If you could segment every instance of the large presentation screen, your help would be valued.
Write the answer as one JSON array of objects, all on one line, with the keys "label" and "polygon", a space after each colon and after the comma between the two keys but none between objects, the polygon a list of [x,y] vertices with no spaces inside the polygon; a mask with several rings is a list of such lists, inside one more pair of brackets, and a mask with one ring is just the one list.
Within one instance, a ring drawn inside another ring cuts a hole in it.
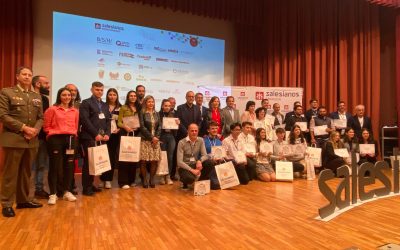
[{"label": "large presentation screen", "polygon": [[69,83],[77,85],[83,99],[90,97],[91,82],[100,81],[105,85],[105,91],[109,88],[116,88],[119,92],[121,104],[125,102],[126,93],[140,83],[146,87],[146,93],[155,96],[157,111],[162,99],[172,96],[176,98],[178,104],[185,102],[185,92],[191,90],[196,91],[198,86],[224,86],[224,40],[183,33],[140,26],[93,18],[57,12],[53,12],[53,57],[52,100],[54,101],[58,89]]}]

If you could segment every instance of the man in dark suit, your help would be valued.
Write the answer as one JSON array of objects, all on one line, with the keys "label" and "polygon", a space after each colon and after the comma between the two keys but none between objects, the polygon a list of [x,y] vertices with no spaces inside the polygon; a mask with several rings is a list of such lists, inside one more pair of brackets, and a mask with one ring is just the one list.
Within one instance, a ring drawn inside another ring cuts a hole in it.
[{"label": "man in dark suit", "polygon": [[31,168],[36,156],[39,144],[37,136],[43,124],[43,119],[42,100],[40,94],[31,90],[32,72],[29,68],[21,67],[17,69],[16,78],[17,82],[16,86],[8,88],[3,88],[0,93],[0,120],[3,124],[3,130],[0,136],[0,146],[3,147],[4,155],[4,165],[3,176],[1,184],[0,198],[2,207],[2,213],[4,217],[14,217],[15,213],[12,207],[15,198],[17,203],[17,209],[24,208],[37,208],[42,206],[42,204],[29,200],[29,191],[31,172]]},{"label": "man in dark suit", "polygon": [[111,125],[111,115],[108,108],[108,105],[101,100],[105,86],[100,82],[93,82],[91,90],[92,94],[90,98],[83,100],[79,109],[81,130],[79,135],[81,144],[83,149],[84,161],[82,172],[82,179],[83,195],[92,196],[96,192],[101,191],[101,190],[93,186],[93,176],[89,175],[88,152],[88,148],[95,146],[95,142],[107,141],[109,140]]},{"label": "man in dark suit", "polygon": [[[49,195],[44,189],[44,180],[43,182],[45,170],[48,169],[48,162],[49,162],[47,149],[46,136],[45,132],[41,129],[38,136],[39,142],[39,146],[37,155],[34,163],[32,167],[35,172],[34,180],[35,184],[35,197],[39,199],[48,199]],[[49,108],[49,100],[47,96],[49,95],[50,85],[48,78],[45,76],[37,75],[32,78],[32,87],[35,92],[40,94],[42,99],[42,103],[43,113]]]},{"label": "man in dark suit", "polygon": [[[346,112],[346,106],[344,101],[340,101],[338,102],[337,111],[333,112],[330,114],[330,118],[334,120],[342,120],[344,124],[345,122],[346,124],[346,126],[343,124],[342,126],[338,126],[338,124],[335,124],[336,131],[337,131],[342,135],[344,135],[345,131],[345,128],[347,127],[350,120],[352,116],[350,113]],[[346,122],[343,121],[346,120]]]},{"label": "man in dark suit", "polygon": [[[288,118],[285,124],[285,130],[287,131],[291,131],[292,127],[297,123],[295,122],[307,122],[306,118],[302,115],[303,113],[303,109],[301,105],[297,105],[294,109],[295,115]],[[307,128],[305,131],[302,132],[308,133],[309,132],[308,125]]]},{"label": "man in dark suit", "polygon": [[360,104],[355,107],[355,109],[356,115],[352,117],[349,121],[349,127],[353,128],[354,132],[360,141],[362,137],[362,129],[364,128],[368,129],[372,138],[372,126],[371,119],[368,117],[364,116],[365,108],[365,106]]},{"label": "man in dark suit", "polygon": [[230,126],[235,123],[241,123],[240,119],[239,110],[235,108],[235,100],[233,96],[228,96],[226,99],[226,107],[222,109],[224,120],[225,121],[224,126],[222,132],[223,137],[225,138],[229,136],[230,134]]},{"label": "man in dark suit", "polygon": [[195,99],[196,107],[198,107],[200,111],[201,119],[201,123],[199,129],[199,136],[202,137],[207,134],[207,129],[208,125],[206,121],[207,121],[206,117],[208,108],[204,106],[203,107],[203,102],[204,98],[202,93],[199,92],[195,94]]},{"label": "man in dark suit", "polygon": [[195,96],[193,91],[188,91],[186,94],[186,103],[182,104],[177,107],[177,116],[180,120],[180,123],[177,135],[177,141],[178,141],[187,136],[187,129],[190,124],[194,123],[200,126],[202,120],[201,117],[200,109],[195,105],[194,104],[194,100]]},{"label": "man in dark suit", "polygon": [[310,109],[305,112],[305,116],[307,120],[308,125],[309,125],[311,118],[314,117],[318,116],[318,100],[314,99],[311,99],[309,103],[310,103]]},{"label": "man in dark suit", "polygon": [[295,116],[295,112],[294,110],[296,106],[301,105],[301,102],[299,101],[295,101],[293,105],[293,111],[291,111],[287,113],[286,112],[284,123],[286,123],[286,121],[289,117],[294,116]]}]

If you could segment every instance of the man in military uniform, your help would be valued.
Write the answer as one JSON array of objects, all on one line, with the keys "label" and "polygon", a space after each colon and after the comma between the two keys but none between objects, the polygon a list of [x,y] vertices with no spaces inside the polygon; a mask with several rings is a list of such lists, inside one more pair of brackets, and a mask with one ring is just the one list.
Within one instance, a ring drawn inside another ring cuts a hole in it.
[{"label": "man in military uniform", "polygon": [[3,124],[3,131],[0,135],[0,144],[3,148],[5,157],[3,176],[1,185],[0,196],[2,207],[2,213],[4,217],[14,217],[15,213],[12,207],[14,196],[16,197],[17,209],[24,208],[37,208],[42,206],[42,204],[29,200],[29,188],[31,173],[31,166],[35,159],[38,147],[38,140],[37,136],[42,126],[43,120],[42,100],[40,94],[31,90],[32,72],[29,68],[23,67],[19,67],[16,75],[17,85],[13,87],[3,88],[0,92],[0,120]]}]

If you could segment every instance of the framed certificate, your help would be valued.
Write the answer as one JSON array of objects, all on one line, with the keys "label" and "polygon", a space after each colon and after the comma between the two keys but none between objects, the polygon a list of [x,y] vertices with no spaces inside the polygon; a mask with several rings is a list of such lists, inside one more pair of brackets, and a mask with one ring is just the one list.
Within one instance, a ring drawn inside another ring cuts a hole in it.
[{"label": "framed certificate", "polygon": [[360,152],[360,154],[366,154],[370,155],[375,154],[375,144],[359,144]]},{"label": "framed certificate", "polygon": [[226,156],[226,151],[224,147],[222,146],[212,146],[211,149],[211,156],[212,154],[213,158],[218,159],[222,159],[226,157],[227,155]]},{"label": "framed certificate", "polygon": [[307,130],[307,122],[296,122],[295,125],[298,125],[300,128],[302,132],[303,130],[303,132]]},{"label": "framed certificate", "polygon": [[282,161],[276,161],[276,180],[283,181],[293,181],[293,164],[292,162]]},{"label": "framed certificate", "polygon": [[325,130],[329,127],[327,125],[323,125],[321,126],[315,126],[314,129],[314,135],[317,136],[323,135],[327,135],[329,133]]},{"label": "framed certificate", "polygon": [[334,149],[334,151],[335,155],[345,158],[349,157],[349,153],[347,149],[346,148],[342,148],[340,149]]},{"label": "framed certificate", "polygon": [[335,127],[335,128],[342,129],[347,127],[347,119],[333,119],[333,123]]},{"label": "framed certificate", "polygon": [[265,141],[262,141],[260,144],[260,152],[267,153],[273,152],[273,144]]},{"label": "framed certificate", "polygon": [[139,119],[137,115],[133,115],[135,116],[131,116],[123,117],[123,124],[124,124],[130,128],[135,129],[135,128],[139,128],[140,126]]},{"label": "framed certificate", "polygon": [[179,128],[179,126],[176,121],[179,118],[169,117],[165,117],[163,118],[162,129],[168,129],[175,130]]}]

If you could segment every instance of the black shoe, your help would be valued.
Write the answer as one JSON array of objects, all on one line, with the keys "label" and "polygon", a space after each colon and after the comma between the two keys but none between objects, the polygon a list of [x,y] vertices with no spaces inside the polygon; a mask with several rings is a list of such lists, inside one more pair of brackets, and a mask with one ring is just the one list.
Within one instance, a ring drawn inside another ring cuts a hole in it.
[{"label": "black shoe", "polygon": [[39,208],[43,206],[43,205],[34,201],[29,201],[31,202],[19,203],[18,203],[16,207],[17,209],[30,208]]},{"label": "black shoe", "polygon": [[83,195],[88,196],[92,196],[96,193],[92,190],[86,190],[82,192]]},{"label": "black shoe", "polygon": [[78,192],[75,190],[70,190],[70,192],[74,195],[78,195]]},{"label": "black shoe", "polygon": [[174,177],[176,176],[172,176],[169,178],[173,181],[178,181],[178,178]]},{"label": "black shoe", "polygon": [[49,193],[48,193],[42,189],[43,190],[39,190],[35,191],[35,198],[40,199],[48,199],[49,197]]},{"label": "black shoe", "polygon": [[5,207],[3,208],[2,209],[2,213],[4,217],[15,217],[15,213],[12,207]]},{"label": "black shoe", "polygon": [[100,192],[103,190],[94,186],[92,186],[92,191],[95,192]]},{"label": "black shoe", "polygon": [[182,189],[184,190],[188,190],[189,188],[188,189],[188,184],[183,184]]}]

